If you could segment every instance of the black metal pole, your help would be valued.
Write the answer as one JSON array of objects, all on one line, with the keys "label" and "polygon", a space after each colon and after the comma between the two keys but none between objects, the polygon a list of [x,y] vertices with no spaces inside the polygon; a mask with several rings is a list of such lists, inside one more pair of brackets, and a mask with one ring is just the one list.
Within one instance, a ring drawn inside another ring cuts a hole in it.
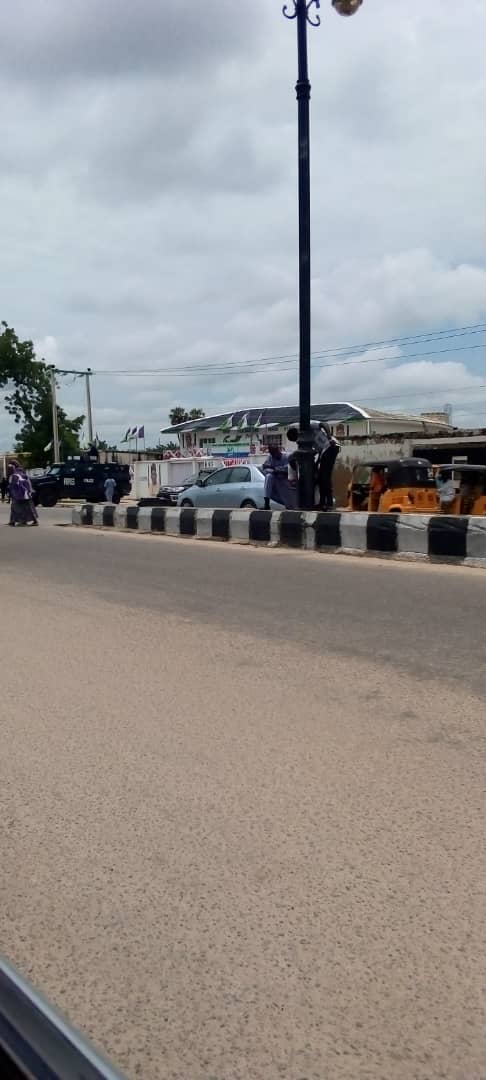
[{"label": "black metal pole", "polygon": [[315,486],[313,437],[310,424],[311,418],[311,276],[310,253],[310,96],[311,88],[308,71],[307,30],[309,0],[294,0],[294,16],[297,22],[298,68],[298,79],[296,85],[296,93],[298,105],[298,193],[299,215],[299,419],[298,460],[298,504],[300,509],[311,510],[315,504],[314,494]]}]

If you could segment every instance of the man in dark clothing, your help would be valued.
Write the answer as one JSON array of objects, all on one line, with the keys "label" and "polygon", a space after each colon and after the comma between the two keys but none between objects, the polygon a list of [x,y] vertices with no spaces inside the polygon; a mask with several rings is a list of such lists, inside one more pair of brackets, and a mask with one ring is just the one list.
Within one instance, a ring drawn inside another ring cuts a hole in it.
[{"label": "man in dark clothing", "polygon": [[330,443],[327,449],[323,452],[318,460],[317,473],[317,477],[319,489],[319,509],[326,510],[332,509],[334,501],[333,497],[332,476],[333,471],[336,460],[340,452],[340,446],[337,440],[331,435]]},{"label": "man in dark clothing", "polygon": [[[310,424],[313,437],[315,456],[316,482],[319,489],[319,501],[317,509],[324,510],[332,509],[333,503],[332,474],[336,459],[340,451],[340,445],[331,433],[329,425],[324,422],[312,420]],[[298,438],[298,427],[292,426],[286,434],[289,441],[296,442]]]},{"label": "man in dark clothing", "polygon": [[0,486],[1,502],[4,503],[7,496],[8,490],[8,482],[6,477],[3,475],[0,481]]}]

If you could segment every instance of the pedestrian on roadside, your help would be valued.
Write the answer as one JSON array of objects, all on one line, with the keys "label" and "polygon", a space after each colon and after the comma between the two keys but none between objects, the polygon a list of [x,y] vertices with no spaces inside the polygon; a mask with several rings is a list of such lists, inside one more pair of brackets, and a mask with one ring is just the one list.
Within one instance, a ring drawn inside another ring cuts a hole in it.
[{"label": "pedestrian on roadside", "polygon": [[[313,440],[316,484],[319,490],[317,509],[326,511],[333,508],[333,500],[332,475],[335,463],[341,449],[338,440],[332,435],[329,425],[325,422],[312,420],[310,424]],[[291,426],[287,432],[287,439],[292,442],[297,442],[300,430],[295,426]]]},{"label": "pedestrian on roadside", "polygon": [[324,510],[332,510],[334,503],[332,479],[335,464],[341,449],[340,444],[334,436],[330,434],[330,440],[328,448],[321,454],[318,463],[318,475],[317,475],[319,491],[319,509]]},{"label": "pedestrian on roadside", "polygon": [[269,455],[261,467],[265,477],[264,492],[264,508],[269,510],[271,501],[281,504],[287,509],[295,509],[295,498],[296,494],[295,487],[289,482],[288,467],[288,455],[282,452],[281,448],[275,445],[269,447]]},{"label": "pedestrian on roadside", "polygon": [[9,477],[8,482],[8,489],[10,497],[10,518],[9,525],[13,527],[17,525],[24,526],[30,523],[38,527],[38,515],[33,500],[33,488],[29,477],[18,461],[11,461],[8,466]]},{"label": "pedestrian on roadside", "polygon": [[0,486],[1,502],[4,503],[8,493],[8,482],[6,476],[3,475],[0,482]]},{"label": "pedestrian on roadside", "polygon": [[108,475],[104,483],[104,492],[106,501],[110,503],[114,503],[114,497],[116,489],[116,480],[110,475]]}]

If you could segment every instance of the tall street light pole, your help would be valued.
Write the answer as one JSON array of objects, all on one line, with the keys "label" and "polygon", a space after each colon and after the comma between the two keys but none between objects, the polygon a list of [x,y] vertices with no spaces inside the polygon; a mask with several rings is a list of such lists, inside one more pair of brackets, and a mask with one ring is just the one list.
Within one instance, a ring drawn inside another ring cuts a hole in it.
[{"label": "tall street light pole", "polygon": [[[315,486],[313,433],[311,427],[311,275],[310,252],[310,95],[311,87],[308,70],[307,26],[320,26],[320,0],[291,0],[291,4],[287,4],[282,8],[285,18],[297,20],[298,75],[296,93],[298,105],[298,193],[299,215],[299,384],[298,501],[301,510],[312,510],[315,504],[314,495]],[[340,15],[351,16],[361,7],[362,0],[332,0],[332,4]]]}]

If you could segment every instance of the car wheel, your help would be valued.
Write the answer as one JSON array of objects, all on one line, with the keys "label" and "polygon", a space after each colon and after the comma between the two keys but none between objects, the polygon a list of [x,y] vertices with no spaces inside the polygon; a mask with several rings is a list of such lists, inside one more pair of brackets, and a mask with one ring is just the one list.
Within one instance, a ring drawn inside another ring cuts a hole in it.
[{"label": "car wheel", "polygon": [[256,505],[253,501],[249,500],[246,500],[242,502],[241,507],[243,509],[257,509]]},{"label": "car wheel", "polygon": [[188,499],[183,499],[181,502],[181,507],[192,507],[195,505]]},{"label": "car wheel", "polygon": [[54,507],[57,503],[57,497],[54,495],[46,495],[40,497],[40,505],[46,508],[50,507]]}]

